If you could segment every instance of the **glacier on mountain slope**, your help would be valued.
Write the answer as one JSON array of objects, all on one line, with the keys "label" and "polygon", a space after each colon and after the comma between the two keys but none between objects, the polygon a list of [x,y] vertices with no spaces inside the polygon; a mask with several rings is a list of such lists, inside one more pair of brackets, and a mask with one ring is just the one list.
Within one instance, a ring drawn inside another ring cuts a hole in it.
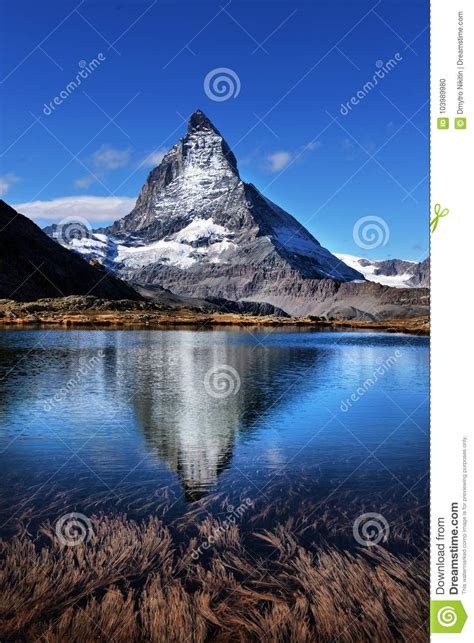
[{"label": "glacier on mountain slope", "polygon": [[207,239],[211,240],[218,237],[223,238],[231,232],[225,228],[225,227],[214,223],[213,218],[205,219],[198,218],[193,220],[190,224],[178,232],[175,237],[177,241],[182,242],[198,241],[202,239]]},{"label": "glacier on mountain slope", "polygon": [[[129,268],[138,268],[161,262],[185,270],[197,262],[205,259],[211,263],[219,263],[225,260],[225,253],[237,249],[237,244],[231,240],[232,234],[226,227],[214,223],[212,218],[205,219],[197,218],[174,235],[150,244],[136,245],[126,245],[102,233],[94,232],[81,239],[73,239],[68,243],[69,247],[88,259],[94,259],[102,263],[107,260],[117,265],[121,264]],[[343,253],[336,253],[332,255],[322,247],[316,250],[306,239],[281,228],[275,228],[275,239],[289,250],[329,261],[334,257],[331,267],[336,271],[340,261],[362,273],[366,280],[396,288],[414,287],[410,281],[413,277],[412,272],[405,271],[395,275],[377,274],[385,260],[369,260],[365,258]],[[417,262],[409,260],[399,260],[403,264],[415,266]],[[208,242],[204,245],[191,246],[191,243]]]},{"label": "glacier on mountain slope", "polygon": [[[372,260],[347,254],[335,253],[338,258],[346,264],[361,272],[367,281],[372,281],[379,284],[396,288],[407,288],[416,287],[410,282],[413,278],[413,274],[406,266],[404,271],[394,275],[388,275],[383,273],[383,268],[380,268],[389,260]],[[407,264],[415,267],[417,262],[409,260],[394,260],[402,264]]]},{"label": "glacier on mountain slope", "polygon": [[[117,253],[113,260],[116,264],[122,264],[128,268],[137,268],[161,262],[180,268],[184,270],[205,257],[212,262],[218,262],[221,254],[236,246],[227,237],[230,233],[224,226],[216,225],[211,218],[206,220],[197,219],[171,237],[143,246],[135,246],[117,245]],[[207,241],[207,246],[194,246],[189,243]]]},{"label": "glacier on mountain slope", "polygon": [[89,260],[93,259],[102,263],[122,265],[128,268],[139,268],[160,262],[185,270],[197,262],[205,258],[212,263],[218,263],[222,261],[227,251],[234,250],[237,246],[229,237],[233,235],[226,227],[215,223],[211,218],[205,219],[197,218],[173,235],[148,244],[134,245],[128,245],[119,240],[102,233],[88,231],[84,228],[84,236],[80,238],[71,238],[67,244],[62,244],[74,250]]},{"label": "glacier on mountain slope", "polygon": [[[203,219],[199,218],[194,220],[176,234],[153,243],[140,245],[126,245],[102,233],[94,232],[81,239],[72,239],[67,245],[88,260],[94,259],[102,263],[106,262],[131,268],[141,268],[160,262],[185,270],[194,264],[205,259],[211,263],[225,262],[227,253],[236,249],[238,245],[231,240],[232,233],[224,226],[214,223],[213,218]],[[366,280],[396,288],[416,287],[411,282],[414,273],[406,270],[396,275],[387,275],[380,271],[385,260],[372,260],[344,253],[336,253],[332,255],[321,246],[317,252],[305,239],[284,229],[275,228],[275,239],[289,250],[330,261],[335,256],[337,261],[332,260],[332,269],[337,270],[339,261],[362,273]],[[396,260],[416,267],[417,262],[409,260]],[[199,242],[207,242],[199,247]]]}]

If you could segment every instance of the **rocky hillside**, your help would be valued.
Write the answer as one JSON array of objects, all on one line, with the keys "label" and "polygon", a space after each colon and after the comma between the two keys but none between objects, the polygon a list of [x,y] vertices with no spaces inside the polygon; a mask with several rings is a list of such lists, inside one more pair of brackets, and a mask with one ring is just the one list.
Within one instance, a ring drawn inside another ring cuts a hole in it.
[{"label": "rocky hillside", "polygon": [[33,300],[43,297],[59,297],[67,295],[89,294],[110,299],[124,299],[137,300],[141,297],[132,287],[112,275],[101,266],[93,266],[76,254],[60,246],[51,239],[33,222],[0,200],[0,298],[24,301]]},{"label": "rocky hillside", "polygon": [[368,281],[360,283],[339,281],[327,279],[323,280],[306,280],[302,284],[291,280],[282,281],[277,294],[270,289],[259,294],[266,301],[287,310],[291,308],[292,314],[296,316],[314,315],[332,319],[352,319],[365,320],[402,319],[429,315],[429,290],[422,288],[395,288]]},{"label": "rocky hillside", "polygon": [[423,262],[416,264],[412,271],[412,277],[409,282],[410,285],[414,287],[430,288],[430,259],[428,258],[423,261]]}]

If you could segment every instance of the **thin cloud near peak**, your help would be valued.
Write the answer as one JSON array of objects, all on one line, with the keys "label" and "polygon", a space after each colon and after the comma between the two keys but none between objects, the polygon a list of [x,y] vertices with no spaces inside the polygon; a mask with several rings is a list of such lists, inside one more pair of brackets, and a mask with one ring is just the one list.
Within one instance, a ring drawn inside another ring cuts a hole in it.
[{"label": "thin cloud near peak", "polygon": [[287,166],[291,159],[291,153],[287,151],[279,151],[268,155],[267,160],[269,164],[269,168],[271,172],[277,172],[281,170],[286,166]]},{"label": "thin cloud near peak", "polygon": [[267,168],[274,173],[281,171],[291,163],[303,160],[306,154],[321,147],[321,141],[312,141],[293,151],[282,150],[269,154],[266,158]]},{"label": "thin cloud near peak", "polygon": [[154,151],[149,154],[143,158],[139,164],[140,167],[155,167],[159,165],[164,157],[168,150],[163,148]]},{"label": "thin cloud near peak", "polygon": [[74,187],[78,189],[86,189],[92,185],[97,179],[97,177],[91,174],[79,178],[74,181]]},{"label": "thin cloud near peak", "polygon": [[44,224],[44,220],[53,221],[60,221],[65,218],[76,217],[86,218],[90,223],[101,223],[118,219],[126,215],[133,209],[136,199],[122,196],[112,196],[102,197],[85,195],[83,196],[67,196],[49,200],[28,202],[12,205],[17,211],[34,220]]},{"label": "thin cloud near peak", "polygon": [[128,164],[130,160],[130,150],[120,150],[104,143],[97,151],[92,154],[92,160],[95,166],[101,168],[108,170],[115,170]]},{"label": "thin cloud near peak", "polygon": [[7,195],[12,185],[20,181],[20,177],[18,177],[15,173],[11,172],[0,176],[0,197]]}]

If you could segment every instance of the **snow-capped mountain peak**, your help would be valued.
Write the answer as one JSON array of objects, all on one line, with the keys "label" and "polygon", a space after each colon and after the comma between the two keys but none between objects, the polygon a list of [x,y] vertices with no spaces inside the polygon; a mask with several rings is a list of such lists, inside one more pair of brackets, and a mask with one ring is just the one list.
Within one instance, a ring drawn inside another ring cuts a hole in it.
[{"label": "snow-capped mountain peak", "polygon": [[190,117],[187,131],[183,138],[167,152],[158,166],[151,171],[142,189],[132,212],[108,228],[84,236],[83,240],[73,239],[69,244],[75,250],[95,258],[112,267],[123,277],[145,285],[158,284],[178,293],[202,296],[212,295],[239,298],[245,294],[251,281],[258,281],[257,274],[266,281],[267,275],[294,272],[297,278],[353,280],[363,279],[363,275],[330,253],[294,218],[262,195],[253,185],[243,182],[238,171],[236,158],[220,132],[200,109]]}]

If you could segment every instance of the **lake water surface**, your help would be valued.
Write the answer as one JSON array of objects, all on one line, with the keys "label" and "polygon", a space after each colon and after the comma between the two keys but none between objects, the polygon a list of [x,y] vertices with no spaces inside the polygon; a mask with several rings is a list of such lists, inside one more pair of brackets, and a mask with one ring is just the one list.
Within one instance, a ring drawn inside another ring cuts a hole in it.
[{"label": "lake water surface", "polygon": [[211,493],[221,492],[237,498],[243,495],[270,502],[287,487],[313,500],[336,490],[361,491],[375,499],[390,489],[392,497],[408,504],[426,502],[429,459],[429,343],[425,337],[376,333],[286,331],[254,328],[206,331],[16,330],[0,331],[0,433],[2,502],[0,506],[2,531],[7,534],[29,506],[39,517],[52,519],[65,510],[89,511],[114,507],[138,516],[159,511],[171,521]]}]

